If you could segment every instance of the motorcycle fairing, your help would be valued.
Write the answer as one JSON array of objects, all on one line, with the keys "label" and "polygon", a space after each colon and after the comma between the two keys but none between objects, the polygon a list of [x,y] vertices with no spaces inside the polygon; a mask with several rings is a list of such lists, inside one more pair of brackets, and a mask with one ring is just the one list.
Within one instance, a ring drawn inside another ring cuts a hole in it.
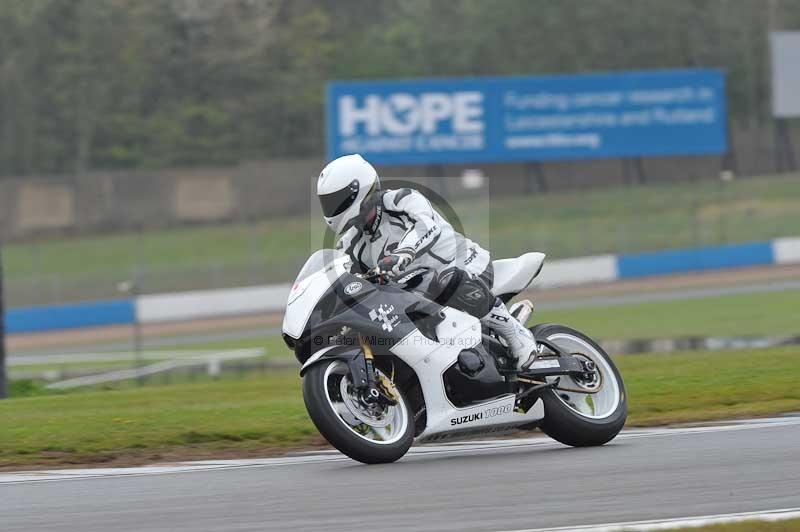
[{"label": "motorcycle fairing", "polygon": [[[313,311],[322,297],[331,288],[331,282],[349,271],[349,258],[344,255],[333,260],[323,268],[308,276],[295,282],[290,292],[282,326],[283,333],[294,339],[300,338]],[[311,262],[321,252],[316,252],[307,262]]]},{"label": "motorcycle fairing", "polygon": [[515,411],[516,395],[511,393],[463,408],[455,407],[448,397],[444,385],[444,373],[457,361],[459,353],[464,349],[480,345],[482,336],[480,323],[477,318],[449,307],[443,307],[445,318],[436,328],[438,343],[427,338],[416,328],[402,341],[390,350],[412,368],[419,379],[426,407],[427,421],[425,430],[418,436],[419,440],[431,439],[440,434],[464,431],[475,432],[483,428],[503,425],[514,426],[533,422],[544,417],[542,402],[538,401],[525,413]]},{"label": "motorcycle fairing", "polygon": [[[418,436],[419,440],[437,439],[446,434],[491,432],[499,428],[527,424],[543,418],[543,407],[540,399],[526,413],[515,411],[516,395],[509,393],[464,407],[455,406],[447,395],[444,383],[444,373],[456,363],[462,350],[481,346],[482,334],[479,319],[449,307],[441,307],[418,294],[393,286],[372,285],[367,281],[349,273],[346,260],[337,259],[320,271],[296,283],[287,306],[283,329],[300,362],[304,363],[322,349],[334,346],[326,345],[344,325],[352,327],[364,336],[388,339],[392,345],[388,350],[408,365],[417,374],[426,409],[426,426]],[[426,322],[424,334],[408,313],[421,308],[436,318]]]},{"label": "motorcycle fairing", "polygon": [[[295,302],[304,314],[303,329],[297,336],[290,334],[295,355],[302,365],[311,354],[335,342],[352,341],[337,334],[346,325],[357,330],[376,348],[377,354],[388,351],[388,347],[397,344],[417,327],[415,320],[422,325],[428,325],[442,319],[437,316],[442,307],[426,299],[422,295],[390,285],[374,285],[348,272],[340,275],[331,283],[330,279],[325,280],[329,285],[328,289],[319,296],[311,289]],[[296,310],[287,308],[287,314],[284,321],[301,322],[299,318],[288,316]],[[313,307],[303,301],[307,297],[314,301]],[[357,285],[361,287],[356,291],[347,289]]]}]

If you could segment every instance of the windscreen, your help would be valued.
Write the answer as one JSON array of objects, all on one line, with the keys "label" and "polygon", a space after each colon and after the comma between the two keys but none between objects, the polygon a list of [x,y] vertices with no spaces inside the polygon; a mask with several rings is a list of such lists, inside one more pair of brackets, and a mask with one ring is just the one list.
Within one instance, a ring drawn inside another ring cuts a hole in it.
[{"label": "windscreen", "polygon": [[295,281],[295,284],[299,283],[306,278],[315,273],[321,270],[328,264],[337,259],[345,256],[343,252],[333,249],[321,249],[312,254],[308,259],[300,271]]}]

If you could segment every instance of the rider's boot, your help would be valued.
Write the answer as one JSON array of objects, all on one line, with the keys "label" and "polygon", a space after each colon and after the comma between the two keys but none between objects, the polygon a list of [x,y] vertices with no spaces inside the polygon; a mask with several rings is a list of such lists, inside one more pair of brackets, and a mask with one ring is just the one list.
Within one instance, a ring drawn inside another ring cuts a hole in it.
[{"label": "rider's boot", "polygon": [[521,371],[526,369],[537,353],[535,340],[532,333],[511,315],[504,303],[498,297],[492,310],[481,319],[482,323],[496,332],[507,344],[512,354],[516,359],[516,370]]},{"label": "rider's boot", "polygon": [[514,317],[524,326],[527,322],[534,310],[533,304],[530,300],[526,299],[515,303],[508,308],[510,314]]}]

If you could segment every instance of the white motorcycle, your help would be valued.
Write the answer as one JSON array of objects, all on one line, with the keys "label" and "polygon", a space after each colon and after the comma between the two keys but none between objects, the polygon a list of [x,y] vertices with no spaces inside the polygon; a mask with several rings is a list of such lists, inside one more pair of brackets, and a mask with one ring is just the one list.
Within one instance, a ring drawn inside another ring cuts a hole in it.
[{"label": "white motorcycle", "polygon": [[[613,439],[623,427],[627,414],[627,397],[622,378],[608,354],[591,338],[573,329],[557,324],[542,324],[532,327],[540,351],[534,362],[521,374],[514,367],[514,362],[502,340],[490,330],[483,330],[477,318],[449,307],[438,305],[413,289],[421,276],[432,274],[425,268],[410,269],[395,281],[375,273],[351,274],[349,257],[326,248],[313,254],[300,272],[289,295],[282,336],[301,364],[304,399],[309,415],[321,434],[335,447],[353,459],[369,464],[392,462],[402,457],[413,443],[488,434],[538,427],[552,438],[571,446],[599,446]],[[494,261],[494,293],[506,302],[529,286],[541,270],[545,254],[528,253],[518,258]],[[533,310],[529,300],[512,305],[510,312],[524,324]]]}]

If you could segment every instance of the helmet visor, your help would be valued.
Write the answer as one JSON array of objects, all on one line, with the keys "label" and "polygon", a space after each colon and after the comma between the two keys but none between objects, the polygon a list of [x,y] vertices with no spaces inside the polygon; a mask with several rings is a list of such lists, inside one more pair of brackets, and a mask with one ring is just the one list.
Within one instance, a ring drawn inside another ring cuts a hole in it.
[{"label": "helmet visor", "polygon": [[320,203],[325,217],[332,217],[340,214],[350,207],[356,199],[358,195],[359,187],[358,181],[354,179],[349,186],[335,192],[323,195],[319,195]]}]

